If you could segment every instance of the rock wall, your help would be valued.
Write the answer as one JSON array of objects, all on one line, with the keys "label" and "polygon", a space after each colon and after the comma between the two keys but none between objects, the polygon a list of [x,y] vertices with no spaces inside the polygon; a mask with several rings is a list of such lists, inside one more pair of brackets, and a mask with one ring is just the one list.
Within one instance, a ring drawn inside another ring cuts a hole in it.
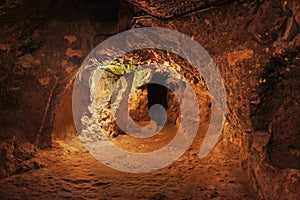
[{"label": "rock wall", "polygon": [[278,1],[264,1],[255,3],[250,1],[240,1],[231,4],[227,4],[215,10],[214,9],[201,13],[191,13],[172,20],[163,20],[152,18],[139,19],[134,26],[137,27],[150,25],[174,29],[189,35],[205,47],[219,67],[226,87],[228,110],[224,130],[220,141],[225,151],[241,163],[241,169],[247,173],[254,187],[262,199],[295,199],[299,194],[299,147],[299,121],[298,117],[299,81],[299,55],[299,3],[295,1],[284,2]]},{"label": "rock wall", "polygon": [[299,111],[299,99],[300,95],[299,84],[299,77],[300,73],[299,62],[299,52],[292,49],[280,55],[271,58],[269,63],[267,63],[261,78],[260,90],[260,96],[256,106],[252,105],[252,114],[254,134],[251,138],[252,144],[250,151],[249,167],[251,178],[257,190],[261,191],[263,197],[269,199],[295,199],[299,196],[300,172],[299,174],[300,164],[300,140],[300,128],[298,115]]},{"label": "rock wall", "polygon": [[[156,1],[149,1],[151,5],[130,1],[140,8],[133,9],[130,5],[120,1],[118,15],[109,17],[118,21],[109,22],[98,14],[102,10],[115,10],[116,4],[97,4],[83,3],[79,5],[68,0],[35,2],[31,1],[0,1],[0,83],[1,87],[0,100],[1,153],[0,176],[6,176],[13,173],[25,171],[32,167],[38,167],[38,163],[28,160],[34,156],[37,147],[50,148],[54,124],[62,123],[54,132],[53,138],[68,138],[62,130],[65,123],[72,125],[71,115],[55,114],[64,111],[65,103],[70,101],[72,82],[83,59],[94,46],[110,35],[130,27],[130,23],[135,11],[140,15],[145,11],[152,16],[140,16],[133,21],[132,27],[153,26],[165,27],[185,33],[201,44],[213,58],[220,70],[226,87],[228,106],[225,125],[220,142],[223,150],[241,163],[241,168],[246,173],[262,199],[296,199],[299,195],[299,70],[299,31],[300,21],[299,2],[295,0],[287,1],[236,1],[219,6],[202,8],[189,13],[196,7],[188,6],[171,10],[174,6],[163,16],[158,16],[156,6],[163,9],[162,5],[155,5]],[[191,80],[200,81],[189,73],[185,73]],[[202,2],[186,1],[196,6]],[[164,3],[171,3],[175,1],[164,1]],[[86,9],[79,9],[82,5]],[[201,83],[198,87],[205,87]]]},{"label": "rock wall", "polygon": [[[115,3],[111,1],[97,3],[65,0],[61,1],[7,1],[1,2],[0,9],[0,83],[1,87],[0,100],[1,158],[1,177],[18,172],[22,168],[24,161],[33,156],[24,156],[12,158],[13,151],[19,151],[15,147],[24,142],[30,155],[34,154],[36,148],[51,148],[51,141],[54,124],[60,122],[54,116],[63,108],[61,100],[71,99],[64,93],[69,93],[78,68],[85,57],[95,45],[110,35],[127,27],[130,22],[133,8],[125,2]],[[70,113],[64,117],[61,113],[59,117],[73,126],[73,122]],[[54,134],[54,138],[67,138],[64,132],[59,129]]]},{"label": "rock wall", "polygon": [[[181,112],[179,102],[185,92],[185,86],[180,84],[178,80],[186,81],[177,77],[183,76],[189,79],[186,80],[192,84],[198,95],[201,93],[199,100],[202,104],[209,102],[209,98],[203,98],[205,93],[208,97],[206,86],[202,79],[195,82],[192,72],[188,70],[190,66],[186,62],[182,61],[180,65],[172,60],[173,56],[169,55],[169,61],[163,60],[167,53],[162,51],[158,52],[154,50],[148,50],[135,53],[135,57],[140,61],[135,63],[133,69],[124,74],[127,79],[115,73],[123,70],[104,70],[105,66],[92,57],[87,60],[83,65],[85,70],[80,71],[79,76],[83,78],[76,80],[81,84],[76,84],[74,92],[81,94],[73,98],[79,98],[78,102],[85,102],[86,111],[77,113],[79,120],[76,126],[84,126],[85,130],[83,129],[79,130],[80,137],[87,140],[104,139],[103,136],[115,137],[123,133],[124,128],[118,126],[128,127],[127,120],[130,117],[138,126],[144,126],[150,123],[150,119],[149,108],[148,104],[154,99],[156,104],[162,94],[158,94],[157,87],[155,91],[151,91],[148,83],[156,79],[163,81],[161,84],[165,84],[166,91],[164,99],[162,103],[166,110],[166,125],[175,125],[180,119]],[[162,116],[156,116],[156,126],[162,125],[163,121]],[[131,59],[131,53],[119,59],[122,60]],[[179,92],[181,96],[177,96],[172,92],[172,88]],[[99,131],[94,128],[99,127],[104,133],[99,136]],[[76,105],[76,110],[81,110],[80,105]],[[82,96],[80,91],[88,91]],[[87,95],[89,96],[89,101],[83,98]],[[135,128],[130,131],[140,132]],[[116,65],[121,67],[124,64],[120,63]],[[88,85],[88,87],[83,87],[80,85]],[[164,74],[159,79],[157,76]],[[144,56],[148,58],[142,61]],[[157,95],[152,97],[148,94]],[[121,124],[117,125],[116,120]],[[151,66],[146,64],[151,62]],[[100,137],[95,138],[96,134]],[[129,112],[127,115],[127,106]],[[204,117],[209,118],[207,116],[203,114]],[[96,113],[96,117],[93,113]]]}]

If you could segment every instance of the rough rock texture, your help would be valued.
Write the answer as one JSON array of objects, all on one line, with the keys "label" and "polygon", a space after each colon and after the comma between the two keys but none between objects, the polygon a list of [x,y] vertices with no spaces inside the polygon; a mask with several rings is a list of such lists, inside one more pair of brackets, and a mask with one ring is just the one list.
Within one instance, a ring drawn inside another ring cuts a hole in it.
[{"label": "rough rock texture", "polygon": [[[72,113],[67,117],[62,114],[56,119],[54,114],[64,108],[60,100],[72,100],[64,94],[72,92],[72,82],[81,63],[90,50],[101,40],[108,36],[101,35],[113,34],[112,30],[120,31],[128,25],[130,21],[128,10],[132,8],[126,3],[120,3],[121,8],[118,14],[122,14],[122,19],[118,20],[117,5],[109,1],[105,4],[88,2],[58,1],[39,1],[35,2],[26,0],[22,1],[7,1],[1,2],[0,9],[0,83],[1,87],[0,94],[0,128],[6,130],[8,135],[14,136],[17,131],[24,141],[28,142],[36,148],[50,148],[54,124],[65,124],[66,120],[73,127]],[[61,134],[63,127],[58,125],[53,138],[66,138],[69,137]],[[4,136],[1,141],[9,147],[14,143]],[[10,174],[17,170],[9,170]],[[107,13],[104,19],[102,13]]]},{"label": "rough rock texture", "polygon": [[[300,38],[299,33],[299,1],[235,1],[203,12],[184,14],[202,5],[204,1],[179,1],[185,6],[174,5],[174,1],[130,1],[135,5],[154,17],[140,16],[134,20],[133,27],[154,26],[165,27],[185,33],[201,44],[215,60],[221,72],[226,88],[228,105],[225,125],[218,148],[230,155],[231,159],[238,163],[262,199],[295,199],[300,196],[299,191],[299,59]],[[72,135],[64,135],[69,126],[73,128],[68,134],[76,135],[69,106],[71,105],[72,82],[83,59],[94,46],[112,34],[128,28],[133,14],[133,9],[127,4],[120,5],[119,14],[108,17],[115,22],[107,22],[108,18],[101,17],[100,9],[107,16],[107,10],[115,10],[116,4],[79,1],[43,1],[43,3],[34,1],[0,1],[0,79],[1,91],[0,95],[1,159],[1,177],[43,166],[33,159],[37,147],[51,148],[51,137],[62,139],[70,138]],[[10,176],[11,183],[18,189],[18,183]],[[202,198],[212,198],[217,196],[213,192]],[[153,196],[153,198],[166,198],[162,193]],[[230,163],[218,166],[230,169]],[[24,183],[31,182],[31,174],[25,174],[29,180]],[[45,171],[44,182],[49,177]],[[205,166],[215,162],[204,162]],[[110,185],[105,183],[95,183],[101,185]],[[76,186],[78,180],[72,180]],[[231,186],[226,182],[226,188]],[[86,9],[79,9],[82,5]],[[186,73],[187,77],[193,73]],[[195,82],[199,81],[196,75]],[[35,184],[32,188],[37,188]]]},{"label": "rough rock texture", "polygon": [[[254,134],[251,138],[252,142],[252,146],[250,150],[250,158],[249,162],[250,168],[250,175],[256,188],[262,193],[265,198],[272,199],[281,199],[285,198],[292,199],[296,199],[299,195],[299,191],[298,187],[300,183],[300,176],[299,172],[300,166],[300,137],[299,110],[300,87],[299,77],[300,73],[299,62],[299,52],[287,52],[281,55],[271,58],[269,63],[266,64],[264,72],[261,77],[260,96],[256,106],[252,105],[253,111],[252,115],[253,121]],[[274,187],[274,182],[280,184],[280,187]],[[276,193],[270,191],[276,189]]]},{"label": "rough rock texture", "polygon": [[135,122],[144,121],[149,121],[148,110],[148,102],[147,93],[148,95],[147,87],[139,87],[131,96],[129,102],[129,110],[130,116]]},{"label": "rough rock texture", "polygon": [[36,152],[34,145],[33,145],[24,139],[20,130],[16,131],[17,130],[5,129],[1,129],[0,140],[0,150],[1,154],[0,161],[0,178],[13,174],[17,171],[17,173],[29,171],[32,168],[34,168],[33,163],[35,161],[28,161],[35,156]]},{"label": "rough rock texture", "polygon": [[[297,9],[300,4],[295,1],[286,2],[276,1],[266,1],[259,4],[254,4],[250,2],[242,4],[237,3],[227,7],[225,6],[217,11],[208,12],[201,15],[197,14],[165,22],[149,18],[142,18],[136,21],[135,27],[152,25],[166,27],[183,32],[197,40],[207,49],[219,66],[226,85],[228,106],[227,120],[224,128],[222,142],[226,151],[240,160],[242,169],[246,171],[255,188],[263,199],[292,199],[299,196],[299,173],[299,121],[298,117],[299,81],[299,25],[296,20],[298,14]],[[203,26],[196,23],[205,22]],[[237,11],[239,6],[244,8]],[[222,49],[222,53],[218,53],[219,49]]]},{"label": "rough rock texture", "polygon": [[162,0],[152,0],[148,1],[130,0],[126,0],[129,2],[135,5],[140,8],[147,13],[158,18],[168,19],[173,18],[190,13],[197,12],[197,11],[206,9],[217,5],[221,5],[229,1],[227,0],[211,0],[207,1],[201,0],[168,0],[170,1]]},{"label": "rough rock texture", "polygon": [[[287,168],[291,168],[300,169],[300,148],[299,150],[300,142],[300,124],[298,122],[297,114],[300,110],[299,102],[300,92],[299,88],[300,84],[298,80],[300,74],[299,63],[299,52],[289,52],[277,57],[273,57],[266,66],[261,81],[260,102],[257,107],[253,107],[253,124],[255,130],[264,130],[270,133],[271,138],[267,144],[267,149],[270,160],[271,163],[277,167],[282,169]],[[271,110],[274,112],[267,112]]]},{"label": "rough rock texture", "polygon": [[[1,199],[5,199],[9,200],[14,199],[81,199],[130,199],[134,200],[145,199],[205,199],[223,199],[238,200],[242,199],[249,200],[257,200],[258,198],[253,191],[247,179],[238,168],[238,163],[231,160],[224,156],[224,154],[217,152],[204,159],[200,159],[197,155],[199,142],[194,146],[193,150],[177,161],[168,167],[161,170],[150,173],[139,174],[129,173],[124,173],[114,170],[103,165],[90,154],[79,141],[73,139],[73,141],[66,141],[54,142],[54,148],[46,151],[39,151],[38,156],[47,166],[38,170],[33,170],[27,173],[18,174],[4,179],[0,179],[0,184],[5,187],[0,188]],[[144,148],[138,143],[132,143],[142,149]]]},{"label": "rough rock texture", "polygon": [[[89,107],[89,111],[85,112],[79,113],[83,125],[86,129],[81,131],[81,137],[96,139],[95,137],[98,133],[94,126],[100,126],[99,128],[103,129],[106,136],[115,137],[121,133],[123,133],[118,126],[115,121],[120,119],[127,118],[127,113],[126,109],[118,113],[114,114],[112,108],[118,111],[122,107],[126,108],[128,103],[129,115],[135,122],[143,126],[150,122],[149,114],[149,110],[152,105],[156,103],[161,103],[165,108],[167,112],[166,124],[176,124],[180,119],[180,109],[179,100],[185,92],[185,86],[178,84],[177,76],[187,77],[188,84],[192,84],[197,94],[202,93],[201,97],[208,96],[206,87],[201,77],[195,78],[196,72],[190,68],[184,68],[189,64],[184,61],[179,62],[179,57],[176,64],[174,61],[175,57],[169,56],[168,62],[163,58],[168,54],[162,51],[158,52],[151,50],[146,50],[135,54],[135,57],[140,61],[135,64],[136,68],[132,71],[128,72],[125,76],[132,76],[132,82],[124,79],[120,76],[106,70],[94,70],[96,65],[99,69],[104,67],[98,61],[92,58],[87,61],[85,67],[86,70],[81,72],[78,76],[87,77],[79,81],[83,85],[88,84],[91,102],[85,105]],[[166,88],[170,88],[166,92],[164,102],[160,102],[158,97],[163,94],[158,94],[157,87],[154,92],[150,91],[150,85],[146,85],[159,73],[165,74],[164,81]],[[170,89],[175,87],[181,96],[176,97]],[[97,119],[92,119],[93,115],[90,111],[95,109],[97,115]],[[163,123],[160,115],[156,120],[157,124]],[[73,90],[77,92],[83,89],[79,86]],[[148,63],[154,64],[145,68],[142,66]],[[133,55],[124,55],[124,59],[129,58]],[[155,95],[159,95],[153,97],[149,96],[151,92]],[[191,110],[194,105],[188,105]],[[94,77],[101,77],[99,81]],[[95,120],[99,122],[99,125],[95,124]],[[92,101],[94,101],[95,107],[92,106]],[[200,96],[198,102],[202,101]],[[149,58],[143,60],[143,57]],[[82,98],[81,94],[78,98]],[[148,105],[150,101],[150,108]]]}]

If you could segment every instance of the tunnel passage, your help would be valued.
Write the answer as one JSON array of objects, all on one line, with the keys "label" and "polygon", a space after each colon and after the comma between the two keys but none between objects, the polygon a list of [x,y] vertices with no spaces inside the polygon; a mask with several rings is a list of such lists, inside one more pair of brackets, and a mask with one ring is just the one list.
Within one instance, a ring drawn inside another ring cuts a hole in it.
[{"label": "tunnel passage", "polygon": [[[148,112],[150,111],[151,107],[156,105],[157,104],[163,106],[167,111],[167,89],[164,87],[158,84],[148,84],[147,87],[148,95],[147,93],[148,101]],[[165,121],[164,116],[159,113],[156,112],[152,114],[150,113],[148,114],[152,115],[153,120],[156,121],[158,126],[159,126],[163,125],[164,121]]]},{"label": "tunnel passage", "polygon": [[[167,112],[168,107],[167,96],[168,93],[167,88],[161,85],[153,83],[149,83],[151,84],[147,84],[147,89],[148,107],[148,112],[149,112],[151,107],[156,104],[161,105]],[[165,121],[164,116],[158,113],[154,113],[153,116],[153,120],[156,121],[159,126],[163,125],[164,121]]]},{"label": "tunnel passage", "polygon": [[148,109],[150,109],[152,105],[157,104],[159,104],[163,106],[166,110],[168,109],[168,105],[167,98],[168,92],[167,88],[158,84],[156,84],[150,83],[152,84],[147,84],[147,91],[148,105]]},{"label": "tunnel passage", "polygon": [[[280,1],[241,1],[201,12],[191,13],[183,18],[167,21],[141,16],[145,13],[133,14],[140,20],[136,24],[140,26],[164,27],[180,31],[192,37],[204,46],[214,57],[220,68],[227,87],[228,101],[228,116],[223,134],[222,143],[228,151],[231,158],[239,159],[238,162],[249,160],[254,172],[247,177],[252,179],[253,173],[257,173],[257,190],[262,192],[266,198],[273,194],[273,199],[281,199],[284,195],[293,193],[289,186],[299,175],[292,175],[287,170],[292,169],[294,174],[299,172],[299,145],[299,95],[292,98],[284,98],[299,89],[299,66],[298,62],[286,68],[284,56],[278,64],[266,66],[267,59],[289,47],[294,48],[299,44],[299,40],[282,45],[280,39],[289,40],[294,27],[300,24],[296,1]],[[54,140],[53,153],[40,151],[47,157],[59,155],[53,164],[46,165],[47,176],[43,176],[43,169],[13,177],[9,180],[3,180],[2,185],[7,185],[0,193],[10,193],[9,199],[28,199],[37,198],[41,195],[57,194],[60,185],[64,191],[69,191],[61,198],[66,198],[72,195],[91,195],[92,190],[86,190],[89,178],[80,172],[92,173],[94,162],[83,165],[89,156],[79,157],[83,151],[77,154],[70,154],[74,148],[66,145],[67,153],[61,157],[61,149],[56,146],[55,140],[64,140],[69,142],[77,136],[72,117],[71,98],[71,89],[65,91],[66,79],[80,67],[80,62],[93,46],[95,34],[118,32],[125,29],[116,29],[97,22],[106,21],[106,17],[115,20],[117,15],[119,24],[126,24],[123,19],[128,19],[127,26],[130,22],[131,18],[121,14],[121,10],[114,14],[117,8],[107,1],[89,1],[78,0],[46,1],[38,3],[31,1],[25,1],[20,6],[3,8],[2,4],[21,1],[1,1],[2,40],[0,45],[1,69],[1,92],[5,97],[3,103],[10,106],[0,106],[2,114],[1,125],[12,127],[14,131],[2,129],[2,133],[8,134],[18,139],[19,129],[32,141],[36,141],[36,136],[41,124],[45,124],[41,129],[39,147],[51,147],[50,135]],[[89,182],[98,188],[90,188],[97,192],[93,198],[99,195],[117,195],[121,198],[126,196],[129,189],[137,192],[136,200],[147,197],[154,199],[180,198],[185,199],[198,199],[219,198],[242,199],[234,195],[247,194],[245,190],[237,190],[234,184],[239,182],[233,174],[240,170],[231,166],[237,162],[212,156],[212,162],[197,161],[197,155],[192,152],[190,160],[177,162],[163,173],[146,179],[143,176],[137,184],[146,187],[134,188],[131,180],[136,180],[136,177],[129,177],[122,180],[107,176],[105,169],[103,178],[100,172],[97,178]],[[271,137],[267,146],[268,156],[272,165],[257,171],[259,165],[263,160],[260,152],[249,152],[248,143],[248,135],[252,136],[252,125],[248,115],[248,100],[251,92],[256,86],[256,79],[266,67],[265,74],[266,84],[262,86],[260,105],[254,107],[251,114],[262,116],[253,125],[256,130],[271,132]],[[16,172],[22,165],[26,167],[23,163],[24,157],[22,151],[27,144],[18,146],[18,141],[2,139],[1,161],[8,163],[8,168],[1,169],[0,175],[8,176]],[[175,11],[189,10],[192,1],[185,1],[187,6],[177,4],[172,1],[148,1],[153,3],[135,4],[148,8],[141,10],[151,11],[166,16],[164,9]],[[147,114],[148,88],[139,91],[141,104],[145,110],[133,109]],[[265,26],[277,34],[275,39],[269,31],[267,38],[271,38],[271,44],[259,44],[266,37],[256,40],[265,34]],[[147,194],[146,181],[151,191],[157,185],[158,194]],[[168,93],[168,113],[172,110],[173,103],[169,103],[171,94]],[[171,174],[160,182],[152,183],[165,174]],[[52,119],[55,119],[55,129],[52,133]],[[250,52],[248,57],[243,59],[243,52]],[[103,40],[107,36],[101,36],[94,44]],[[73,188],[68,188],[71,181],[75,184]],[[124,139],[123,134],[113,139]],[[75,169],[73,177],[67,174]],[[262,181],[270,179],[269,184],[264,184]],[[277,173],[277,168],[283,169],[281,174]],[[182,178],[182,172],[186,172],[186,179]],[[248,159],[249,153],[253,154],[253,159]],[[65,155],[67,160],[71,165],[65,165]],[[202,86],[195,79],[198,89]],[[142,149],[142,142],[135,144]],[[189,163],[182,170],[182,163]],[[282,85],[288,85],[278,93]],[[201,119],[209,118],[201,113]],[[49,98],[49,109],[45,109]],[[83,183],[85,187],[79,187],[78,183]],[[57,195],[46,197],[57,199]],[[173,6],[163,6],[171,2]],[[279,7],[273,2],[281,2]],[[17,73],[19,68],[25,73]],[[54,78],[58,78],[57,87]],[[31,180],[40,175],[40,179]],[[246,181],[246,176],[239,177]],[[47,186],[49,192],[44,193]],[[216,172],[214,168],[222,170]],[[105,8],[106,2],[110,5]],[[154,2],[164,2],[159,4]]]},{"label": "tunnel passage", "polygon": [[[148,83],[137,88],[133,93],[129,102],[129,112],[132,119],[137,123],[145,121],[150,122],[150,110],[153,105],[160,105],[165,110],[166,114],[166,119],[160,114],[156,116],[154,115],[152,119],[157,122],[159,126],[164,124],[164,120],[166,125],[174,125],[180,116],[180,107],[178,97],[174,94],[173,90],[175,90],[174,86],[177,84],[169,84],[175,81],[170,77],[165,74],[155,73],[152,78]],[[184,86],[177,85],[177,89],[183,89]]]},{"label": "tunnel passage", "polygon": [[[165,110],[167,114],[166,124],[173,125],[171,124],[176,124],[176,120],[180,117],[180,107],[179,102],[177,98],[173,92],[167,88],[161,85],[151,83],[153,84],[147,84],[137,88],[135,92],[131,96],[129,103],[129,109],[130,117],[137,123],[141,123],[150,121],[149,115],[149,111],[152,105],[158,104],[162,106]],[[157,122],[162,122],[161,116],[157,116]],[[161,125],[163,124],[158,124]]]},{"label": "tunnel passage", "polygon": [[[157,73],[159,74],[155,74],[151,81],[152,83],[147,84],[147,89],[148,105],[148,109],[150,109],[154,104],[158,104],[162,106],[167,110],[168,108],[167,98],[168,90],[165,86],[162,85],[166,84],[167,77],[166,75]],[[156,82],[158,83],[155,83]]]}]

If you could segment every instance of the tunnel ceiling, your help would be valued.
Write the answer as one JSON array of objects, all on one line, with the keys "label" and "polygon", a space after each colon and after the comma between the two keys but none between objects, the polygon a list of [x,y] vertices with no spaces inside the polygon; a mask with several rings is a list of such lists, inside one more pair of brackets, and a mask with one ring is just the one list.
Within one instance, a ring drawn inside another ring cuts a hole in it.
[{"label": "tunnel ceiling", "polygon": [[[98,44],[111,35],[136,27],[164,27],[184,33],[200,43],[211,55],[219,68],[226,87],[228,110],[221,140],[222,151],[228,153],[240,166],[262,198],[269,199],[295,198],[299,191],[299,158],[300,154],[299,127],[300,94],[299,89],[300,6],[297,0],[284,1],[280,0],[247,0],[233,1],[211,0],[202,1],[192,0],[141,0],[114,1],[55,0],[36,1],[26,0],[0,0],[0,83],[1,87],[0,100],[0,147],[1,152],[0,177],[7,176],[28,170],[23,161],[28,161],[35,156],[37,148],[51,148],[54,125],[59,128],[54,135],[60,139],[68,139],[76,135],[71,109],[72,81],[85,56]],[[182,71],[198,84],[203,82],[192,76],[194,72],[187,67]],[[146,92],[140,91],[140,96],[146,97]]]},{"label": "tunnel ceiling", "polygon": [[195,12],[200,11],[206,9],[210,7],[221,5],[225,3],[229,2],[229,0],[208,0],[210,1],[204,0],[149,0],[141,0],[143,1],[137,0],[126,0],[129,2],[137,6],[143,10],[148,14],[154,16],[158,18],[167,19],[173,18]]},{"label": "tunnel ceiling", "polygon": [[[52,0],[40,1],[42,0],[34,1],[25,0],[15,1],[4,1],[0,3],[0,19],[10,20],[11,24],[13,20],[17,20],[22,18],[26,18],[26,20],[39,21],[44,21],[50,17],[54,17],[58,19],[69,20],[78,20],[87,19],[92,21],[111,22],[116,22],[118,18],[119,1],[113,0],[115,1],[104,0],[100,1],[90,0]],[[18,15],[15,14],[18,13]]]}]

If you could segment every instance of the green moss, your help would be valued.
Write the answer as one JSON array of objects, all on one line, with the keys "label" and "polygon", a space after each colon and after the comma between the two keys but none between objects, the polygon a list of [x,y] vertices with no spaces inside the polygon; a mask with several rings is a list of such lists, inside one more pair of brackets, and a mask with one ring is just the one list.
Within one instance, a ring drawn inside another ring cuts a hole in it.
[{"label": "green moss", "polygon": [[113,64],[109,64],[107,67],[113,74],[118,75],[123,75],[132,71],[135,69],[136,69],[137,66],[132,64],[119,64],[111,63]]}]

